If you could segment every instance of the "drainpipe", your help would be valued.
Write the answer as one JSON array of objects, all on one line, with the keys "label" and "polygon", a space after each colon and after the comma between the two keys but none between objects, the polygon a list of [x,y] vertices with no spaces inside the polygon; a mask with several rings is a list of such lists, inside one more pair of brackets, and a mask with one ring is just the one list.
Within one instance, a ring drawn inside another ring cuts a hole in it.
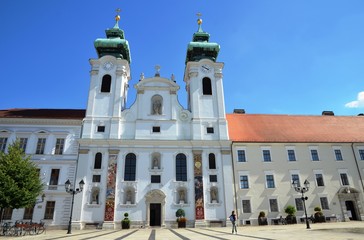
[{"label": "drainpipe", "polygon": [[359,176],[360,180],[360,182],[362,186],[363,191],[364,191],[364,187],[363,180],[359,166],[357,158],[355,153],[354,146],[353,148],[354,143],[351,143],[351,146],[355,161]]},{"label": "drainpipe", "polygon": [[237,221],[239,218],[238,203],[237,199],[238,200],[236,188],[235,177],[234,159],[233,154],[233,141],[231,144],[231,156],[232,162],[233,178],[233,183],[235,199],[235,205],[236,213],[236,217]]}]

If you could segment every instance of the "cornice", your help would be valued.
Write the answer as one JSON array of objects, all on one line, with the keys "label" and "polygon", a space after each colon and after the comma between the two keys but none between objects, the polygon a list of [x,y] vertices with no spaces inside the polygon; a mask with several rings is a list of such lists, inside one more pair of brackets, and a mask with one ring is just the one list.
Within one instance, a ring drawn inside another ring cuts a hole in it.
[{"label": "cornice", "polygon": [[35,125],[59,125],[76,126],[81,127],[82,123],[82,119],[77,120],[75,119],[39,119],[33,118],[35,119],[25,118],[0,118],[0,124],[7,124],[11,125],[20,124],[25,124],[30,125],[28,124]]}]

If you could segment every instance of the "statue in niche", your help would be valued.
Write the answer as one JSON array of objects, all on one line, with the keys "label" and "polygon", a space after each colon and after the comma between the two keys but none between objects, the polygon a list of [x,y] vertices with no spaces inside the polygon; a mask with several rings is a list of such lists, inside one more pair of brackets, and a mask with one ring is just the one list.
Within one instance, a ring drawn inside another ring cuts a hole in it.
[{"label": "statue in niche", "polygon": [[100,189],[97,188],[93,189],[92,193],[92,197],[91,204],[99,204],[99,190]]},{"label": "statue in niche", "polygon": [[159,169],[159,162],[157,157],[154,157],[153,162],[153,168],[155,169]]},{"label": "statue in niche", "polygon": [[132,201],[132,194],[130,190],[128,192],[127,190],[126,198],[126,202],[130,204]]},{"label": "statue in niche", "polygon": [[184,190],[180,190],[182,191],[179,191],[179,201],[181,202],[185,202],[185,194]]},{"label": "statue in niche", "polygon": [[161,100],[157,99],[153,101],[153,110],[152,114],[155,115],[161,115],[162,113],[162,105]]},{"label": "statue in niche", "polygon": [[217,194],[215,189],[212,189],[210,193],[211,194],[211,198],[212,202],[216,202],[217,200]]}]

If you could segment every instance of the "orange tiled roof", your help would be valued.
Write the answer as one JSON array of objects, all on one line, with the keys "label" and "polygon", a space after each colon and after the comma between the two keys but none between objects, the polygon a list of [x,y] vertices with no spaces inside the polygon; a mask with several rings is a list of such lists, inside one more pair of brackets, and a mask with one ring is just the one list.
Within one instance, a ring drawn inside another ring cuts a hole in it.
[{"label": "orange tiled roof", "polygon": [[292,115],[280,115],[258,114],[227,114],[226,116],[228,123],[230,140],[234,141],[253,142],[339,142],[364,142],[364,116],[314,116]]},{"label": "orange tiled roof", "polygon": [[12,109],[0,110],[0,118],[33,118],[54,119],[83,119],[85,116],[85,110],[75,109],[20,109],[14,108],[16,109]]}]

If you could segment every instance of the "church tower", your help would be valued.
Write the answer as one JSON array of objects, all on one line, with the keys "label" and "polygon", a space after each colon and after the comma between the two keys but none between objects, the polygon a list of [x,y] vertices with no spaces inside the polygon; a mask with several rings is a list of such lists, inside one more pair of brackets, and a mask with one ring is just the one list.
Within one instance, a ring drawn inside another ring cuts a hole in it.
[{"label": "church tower", "polygon": [[184,78],[186,86],[188,101],[188,109],[192,112],[193,126],[193,140],[228,140],[227,125],[225,115],[223,85],[222,80],[223,76],[222,71],[225,64],[216,62],[220,47],[218,43],[209,42],[210,34],[202,30],[202,20],[198,18],[198,31],[193,34],[193,39],[188,45]]},{"label": "church tower", "polygon": [[119,119],[121,115],[121,111],[125,108],[130,77],[130,66],[131,59],[128,41],[124,38],[124,31],[119,28],[118,24],[120,19],[119,14],[115,18],[116,22],[114,27],[106,30],[106,38],[100,38],[95,40],[94,45],[98,55],[98,59],[90,59],[91,69],[91,78],[86,115],[84,121],[83,138],[91,138],[102,139],[109,138],[116,139],[120,138],[120,132]]}]

